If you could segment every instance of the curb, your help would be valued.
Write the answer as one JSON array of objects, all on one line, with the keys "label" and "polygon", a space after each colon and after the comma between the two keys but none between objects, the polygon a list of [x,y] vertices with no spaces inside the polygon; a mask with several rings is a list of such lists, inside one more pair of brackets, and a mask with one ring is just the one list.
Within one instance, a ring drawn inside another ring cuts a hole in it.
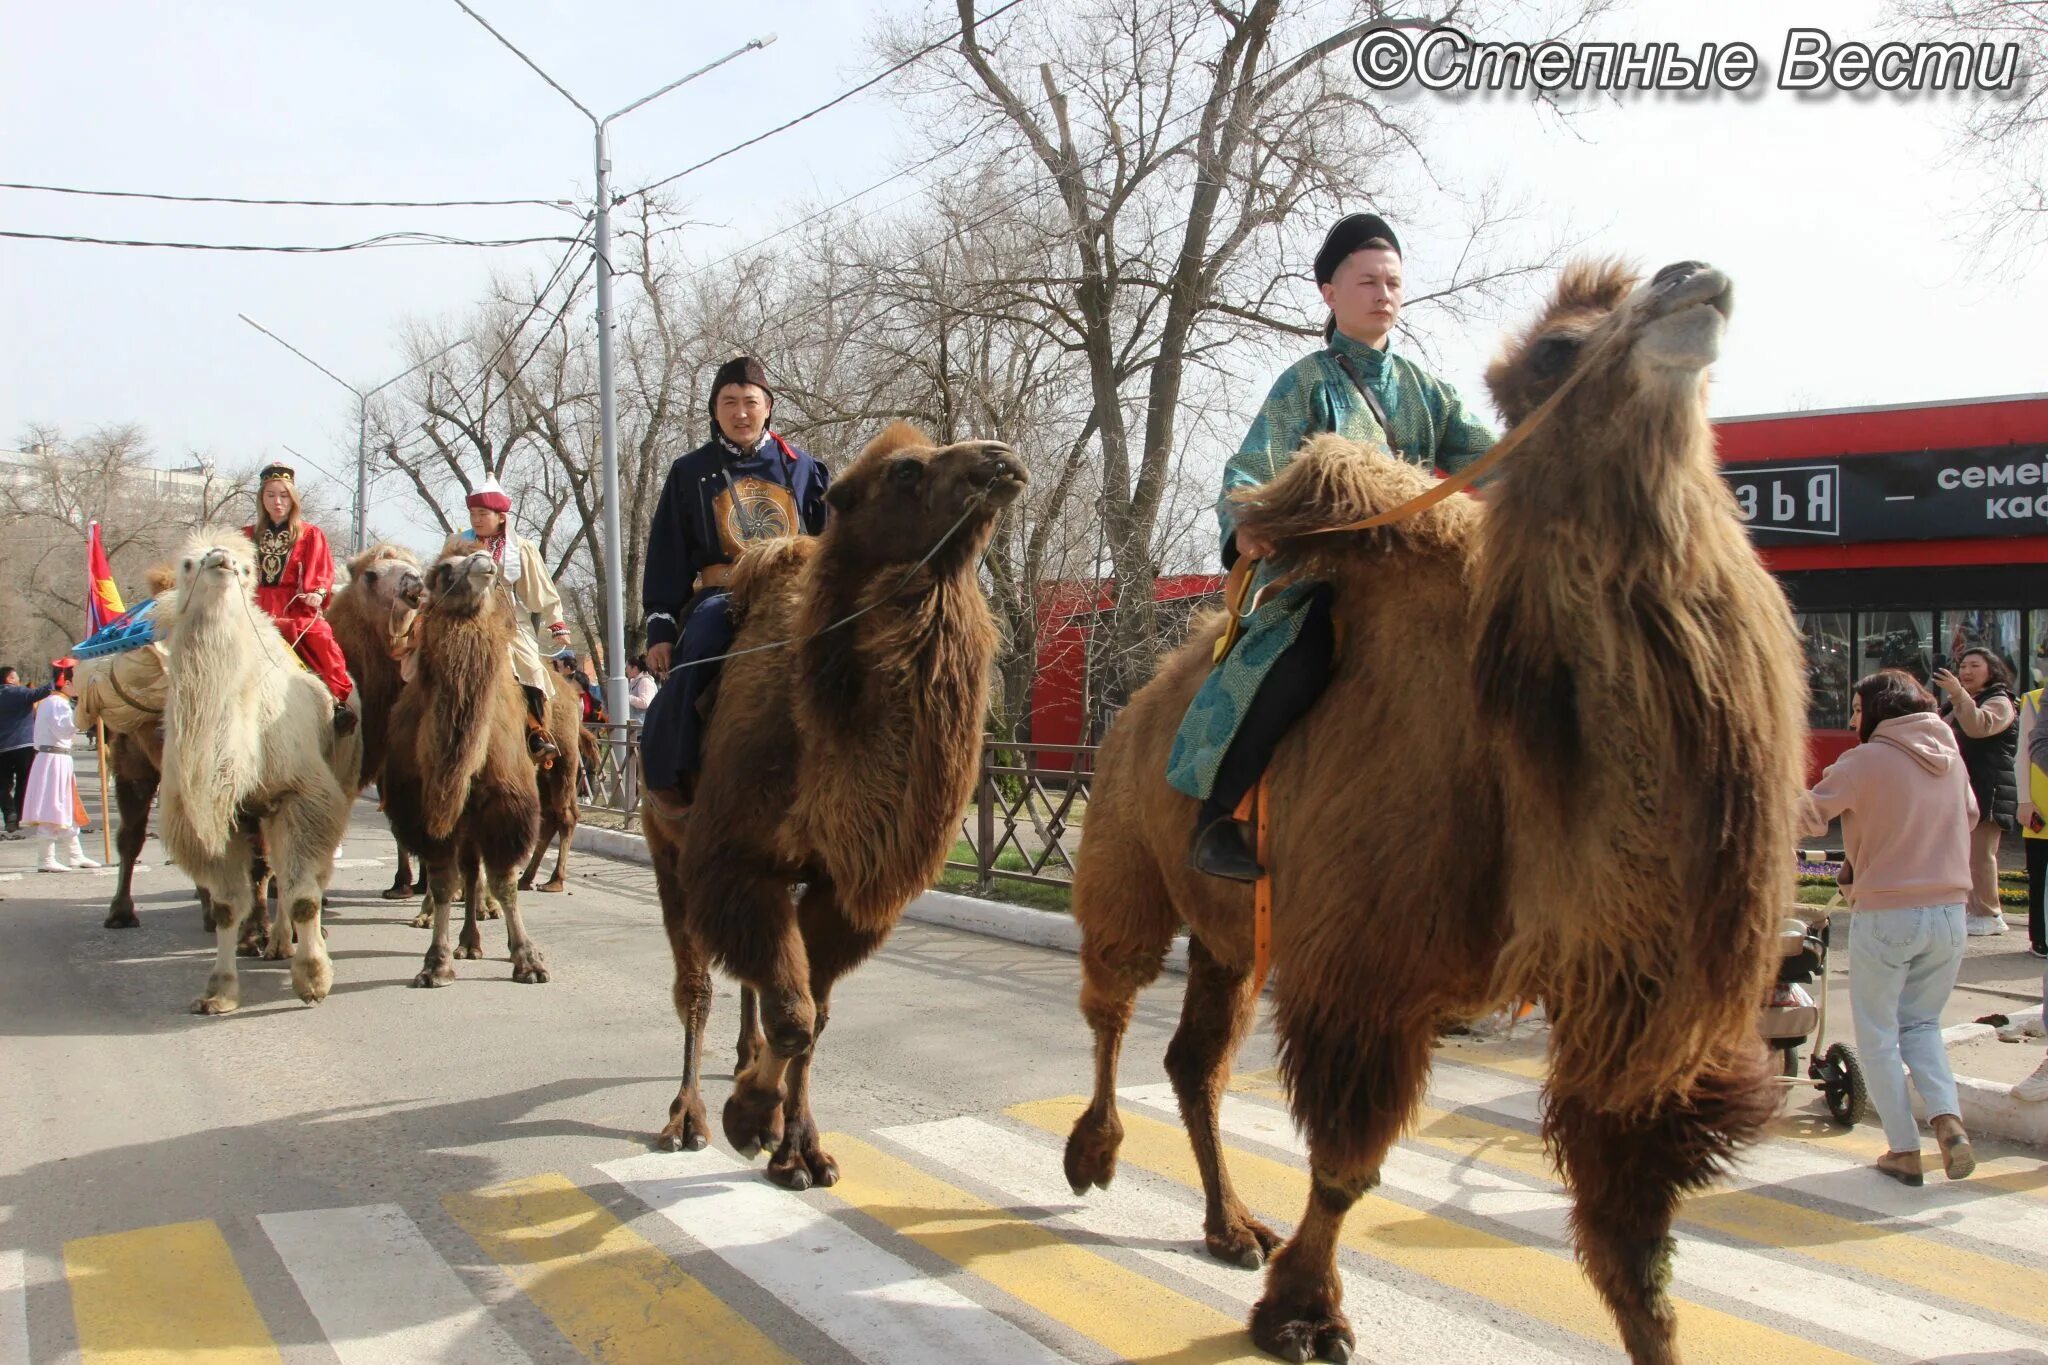
[{"label": "curb", "polygon": [[[1070,917],[936,890],[926,892],[905,908],[905,919],[1023,944],[1079,954],[1080,930]],[[2012,1085],[1958,1076],[1956,1080],[1964,1124],[1974,1134],[2048,1147],[2048,1103],[2032,1103],[2011,1098]],[[643,836],[579,825],[573,837],[573,847],[646,865],[651,861]],[[1943,1030],[1944,1041],[1952,1044],[1997,1034],[1992,1025],[1962,1023]],[[1166,970],[1186,974],[1187,939],[1177,936],[1164,963]],[[1915,1111],[1925,1117],[1919,1096],[1914,1095]]]}]

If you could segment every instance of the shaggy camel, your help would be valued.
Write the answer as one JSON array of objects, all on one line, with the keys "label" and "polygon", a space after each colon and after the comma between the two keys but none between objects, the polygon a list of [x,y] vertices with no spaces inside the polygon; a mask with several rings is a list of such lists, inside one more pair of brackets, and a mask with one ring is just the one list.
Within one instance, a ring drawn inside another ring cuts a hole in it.
[{"label": "shaggy camel", "polygon": [[[512,622],[496,603],[492,585],[498,571],[488,554],[477,553],[443,559],[427,573],[428,599],[415,632],[414,677],[402,690],[391,715],[384,764],[386,812],[401,842],[418,851],[424,866],[433,938],[414,986],[434,987],[454,981],[453,959],[483,956],[478,923],[483,877],[504,915],[514,980],[531,984],[549,980],[542,953],[525,933],[512,875],[533,844],[540,813],[534,765],[525,743],[525,705],[507,657]],[[449,919],[458,868],[464,880],[466,919],[457,950],[449,950]]]},{"label": "shaggy camel", "polygon": [[1771,934],[1791,890],[1794,807],[1805,749],[1800,652],[1785,599],[1755,557],[1716,467],[1703,387],[1728,311],[1729,282],[1709,267],[1682,262],[1643,283],[1616,264],[1570,268],[1541,318],[1507,348],[1487,377],[1504,416],[1519,423],[1571,378],[1556,407],[1538,416],[1483,505],[1458,497],[1378,532],[1306,536],[1398,505],[1428,486],[1426,475],[1381,453],[1325,435],[1245,503],[1240,523],[1310,578],[1334,583],[1340,657],[1327,695],[1278,749],[1270,769],[1271,956],[1282,1075],[1309,1148],[1314,1193],[1285,1247],[1234,1193],[1220,1150],[1217,1113],[1232,1055],[1256,1013],[1252,890],[1184,867],[1191,803],[1165,784],[1167,753],[1222,623],[1212,620],[1125,709],[1103,747],[1074,894],[1084,936],[1081,1009],[1096,1034],[1095,1091],[1065,1150],[1075,1191],[1110,1183],[1123,1131],[1115,1109],[1115,1065],[1135,993],[1154,977],[1178,922],[1191,928],[1184,1016],[1165,1058],[1206,1188],[1205,1241],[1213,1256],[1269,1272],[1249,1325],[1256,1344],[1287,1359],[1347,1359],[1354,1344],[1334,1263],[1339,1228],[1422,1098],[1438,1023],[1518,998],[1543,1001],[1553,1025],[1544,1132],[1574,1196],[1577,1251],[1636,1362],[1675,1362],[1670,1227],[1678,1197],[1711,1181],[1776,1108],[1753,1015],[1774,964]]},{"label": "shaggy camel", "polygon": [[1022,464],[999,442],[973,441],[937,448],[916,429],[899,422],[884,432],[833,482],[823,536],[768,542],[741,557],[731,584],[739,630],[715,701],[693,807],[677,821],[649,807],[646,828],[676,970],[674,1001],[686,1031],[683,1081],[658,1142],[668,1150],[701,1149],[709,1135],[698,1080],[714,963],[758,994],[765,1042],[744,1027],[741,1067],[722,1117],[728,1141],[745,1156],[772,1146],[769,1176],[794,1190],[835,1183],[837,1166],[821,1148],[808,1097],[815,1042],[826,1026],[833,983],[880,947],[908,902],[936,879],[976,776],[995,631],[976,575],[997,517],[1027,481]]},{"label": "shaggy camel", "polygon": [[[517,882],[520,889],[536,889],[544,893],[560,893],[566,890],[566,868],[570,846],[579,818],[577,801],[579,776],[595,744],[582,726],[580,701],[571,683],[558,676],[551,676],[546,726],[557,748],[557,756],[536,775],[541,819],[530,859]],[[550,879],[535,888],[534,880],[552,842],[558,844],[555,865]]]},{"label": "shaggy camel", "polygon": [[235,933],[253,908],[252,853],[244,822],[255,821],[297,945],[291,972],[294,992],[309,1004],[326,998],[333,974],[320,926],[321,903],[360,765],[358,736],[336,737],[332,727],[333,702],[323,683],[300,667],[285,640],[254,602],[255,559],[252,545],[236,531],[196,537],[181,558],[174,606],[158,624],[168,649],[161,797],[161,838],[172,858],[212,900],[217,956],[205,993],[191,1007],[199,1014],[225,1014],[239,1007]]},{"label": "shaggy camel", "polygon": [[[357,554],[348,564],[348,580],[330,602],[326,615],[360,697],[363,756],[357,793],[381,779],[392,711],[402,687],[401,661],[410,648],[411,630],[425,595],[423,570],[412,550],[381,542]],[[402,842],[396,842],[397,862],[392,886],[383,893],[384,899],[408,899],[416,893],[410,852]]]}]

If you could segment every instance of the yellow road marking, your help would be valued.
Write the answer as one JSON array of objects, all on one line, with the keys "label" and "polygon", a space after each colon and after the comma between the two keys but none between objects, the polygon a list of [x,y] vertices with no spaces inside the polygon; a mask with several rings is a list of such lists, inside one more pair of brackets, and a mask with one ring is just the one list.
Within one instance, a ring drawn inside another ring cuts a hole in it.
[{"label": "yellow road marking", "polygon": [[443,1199],[447,1211],[512,1278],[582,1353],[603,1365],[670,1365],[674,1362],[787,1361],[772,1341],[562,1175],[542,1174]]},{"label": "yellow road marking", "polygon": [[282,1360],[219,1228],[211,1221],[197,1221],[72,1240],[64,1245],[65,1273],[70,1286],[82,1365],[277,1365]]},{"label": "yellow road marking", "polygon": [[[1417,1210],[1376,1195],[1366,1195],[1353,1208],[1342,1229],[1345,1246],[1598,1342],[1619,1346],[1619,1336],[1604,1305],[1572,1260]],[[1849,1362],[1858,1359],[1726,1313],[1675,1298],[1680,1340],[1695,1358],[1720,1362],[1755,1361]],[[1310,1185],[1305,1171],[1232,1147],[1228,1159],[1234,1185],[1252,1208],[1272,1218],[1296,1219],[1306,1203]],[[1122,1161],[1199,1189],[1201,1180],[1183,1131],[1124,1109]],[[1019,1105],[1007,1111],[1012,1117],[1048,1132],[1065,1135],[1084,1101],[1067,1099]]]},{"label": "yellow road marking", "polygon": [[830,1193],[923,1246],[1126,1359],[1182,1363],[1267,1360],[1253,1345],[1242,1323],[1064,1238],[1020,1215],[932,1177],[857,1139],[834,1133],[823,1142],[840,1162],[841,1178]]}]

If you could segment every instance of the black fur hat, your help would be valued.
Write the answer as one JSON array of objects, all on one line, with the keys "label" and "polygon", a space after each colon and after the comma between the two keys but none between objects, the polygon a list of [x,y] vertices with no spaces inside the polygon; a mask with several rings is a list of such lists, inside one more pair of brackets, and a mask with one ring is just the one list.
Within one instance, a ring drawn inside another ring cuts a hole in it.
[{"label": "black fur hat", "polygon": [[733,385],[750,385],[758,387],[767,393],[771,414],[775,397],[769,386],[765,368],[759,359],[750,355],[738,355],[723,363],[715,373],[709,396],[709,415],[713,425],[717,428],[716,405],[719,393],[725,387]]}]

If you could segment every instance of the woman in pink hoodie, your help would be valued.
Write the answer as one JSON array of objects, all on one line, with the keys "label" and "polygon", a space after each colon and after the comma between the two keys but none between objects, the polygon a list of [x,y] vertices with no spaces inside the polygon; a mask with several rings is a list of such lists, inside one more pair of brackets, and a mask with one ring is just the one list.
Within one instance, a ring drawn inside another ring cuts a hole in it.
[{"label": "woman in pink hoodie", "polygon": [[1883,669],[1856,684],[1850,724],[1862,741],[1831,764],[1809,795],[1807,834],[1818,837],[1839,814],[1853,881],[1844,888],[1850,908],[1851,1000],[1857,1044],[1870,1095],[1885,1131],[1889,1150],[1876,1164],[1882,1173],[1913,1187],[1924,1183],[1920,1139],[1907,1091],[1905,1067],[1925,1104],[1948,1178],[1961,1180],[1975,1168],[1974,1153],[1959,1116],[1958,1095],[1942,1037],[1940,1015],[1956,981],[1966,936],[1964,904],[1971,891],[1971,833],[1979,814],[1959,747],[1930,694],[1909,673]]}]

